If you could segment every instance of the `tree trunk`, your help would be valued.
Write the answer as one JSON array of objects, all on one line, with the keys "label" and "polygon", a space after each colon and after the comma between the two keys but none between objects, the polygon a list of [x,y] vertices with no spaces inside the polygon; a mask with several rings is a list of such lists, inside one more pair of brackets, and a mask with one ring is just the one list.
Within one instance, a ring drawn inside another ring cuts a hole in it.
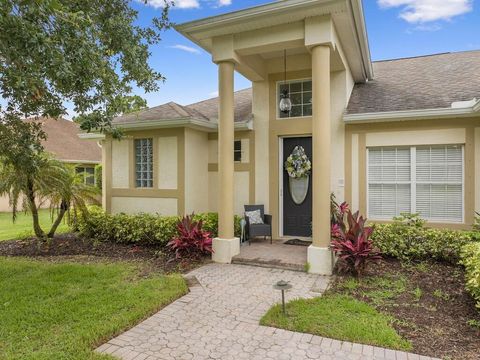
[{"label": "tree trunk", "polygon": [[52,239],[58,227],[63,219],[65,214],[67,211],[69,207],[68,203],[64,200],[62,200],[59,212],[47,236]]},{"label": "tree trunk", "polygon": [[32,214],[33,226],[34,232],[36,236],[40,239],[44,239],[45,238],[45,234],[40,225],[39,218],[38,209],[36,203],[33,181],[29,180],[27,186],[28,186],[27,193],[27,199],[30,210]]}]

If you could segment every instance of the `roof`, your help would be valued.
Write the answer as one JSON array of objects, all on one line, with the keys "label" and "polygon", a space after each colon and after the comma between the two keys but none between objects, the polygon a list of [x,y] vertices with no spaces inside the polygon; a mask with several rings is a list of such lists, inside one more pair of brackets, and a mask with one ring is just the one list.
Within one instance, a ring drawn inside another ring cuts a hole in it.
[{"label": "roof", "polygon": [[364,84],[355,84],[346,112],[348,114],[357,114],[430,109],[451,108],[453,102],[468,101],[476,98],[480,100],[480,51],[473,51],[450,53],[445,53],[433,55],[392,60],[374,62],[373,67],[375,75],[374,79]]},{"label": "roof", "polygon": [[46,151],[54,154],[55,158],[62,161],[80,163],[100,163],[102,158],[101,149],[97,143],[98,142],[81,140],[78,135],[81,131],[78,125],[72,121],[61,118],[57,119],[43,118],[30,119],[27,121],[38,122],[42,123],[42,128],[47,135],[47,140],[42,143]]},{"label": "roof", "polygon": [[[171,102],[161,105],[118,117],[113,120],[114,124],[119,125],[136,122],[152,122],[162,120],[178,120],[182,119],[202,120],[214,123],[218,122],[218,96],[207,100],[184,106]],[[252,90],[249,88],[234,93],[234,104],[235,102],[234,118],[236,122],[240,122],[249,121],[252,117]]]}]

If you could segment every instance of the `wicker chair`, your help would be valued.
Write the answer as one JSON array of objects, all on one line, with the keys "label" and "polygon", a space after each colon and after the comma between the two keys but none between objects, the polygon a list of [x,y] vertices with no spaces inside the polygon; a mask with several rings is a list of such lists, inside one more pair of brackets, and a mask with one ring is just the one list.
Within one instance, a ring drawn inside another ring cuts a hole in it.
[{"label": "wicker chair", "polygon": [[272,236],[272,216],[264,213],[264,205],[244,205],[245,212],[250,211],[260,210],[261,216],[264,222],[263,224],[250,224],[247,216],[245,216],[246,224],[246,236],[250,246],[250,240],[258,236],[263,236],[265,240],[268,235],[270,238],[270,242],[273,243]]}]

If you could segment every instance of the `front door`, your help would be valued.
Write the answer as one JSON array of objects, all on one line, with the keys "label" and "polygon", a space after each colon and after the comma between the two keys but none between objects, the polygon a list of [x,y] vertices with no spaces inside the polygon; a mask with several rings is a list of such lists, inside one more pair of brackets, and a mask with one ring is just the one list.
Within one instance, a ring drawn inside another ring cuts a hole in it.
[{"label": "front door", "polygon": [[283,236],[293,236],[310,237],[312,234],[311,230],[312,212],[312,173],[308,181],[308,188],[305,199],[300,202],[303,198],[291,193],[290,179],[289,175],[285,169],[285,162],[292,153],[296,146],[302,146],[308,158],[312,163],[312,137],[296,137],[294,138],[283,138],[283,159],[282,163],[283,189],[283,214]]}]

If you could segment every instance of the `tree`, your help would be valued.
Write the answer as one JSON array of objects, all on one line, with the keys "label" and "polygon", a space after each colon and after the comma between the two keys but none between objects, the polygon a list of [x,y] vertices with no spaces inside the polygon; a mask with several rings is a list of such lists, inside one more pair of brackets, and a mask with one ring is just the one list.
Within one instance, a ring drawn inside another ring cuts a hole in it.
[{"label": "tree", "polygon": [[110,125],[114,116],[146,106],[146,102],[138,96],[132,95],[133,86],[142,88],[147,92],[156,91],[164,77],[148,65],[149,47],[159,41],[161,31],[170,27],[168,13],[171,3],[167,0],[158,17],[153,18],[151,26],[143,27],[136,24],[138,13],[130,7],[130,0],[0,0],[0,89],[5,105],[0,106],[0,178],[4,181],[0,186],[3,192],[9,194],[14,207],[13,214],[17,212],[15,199],[24,198],[28,209],[32,212],[36,236],[43,237],[44,233],[38,224],[37,197],[44,190],[42,181],[51,186],[61,186],[61,184],[45,177],[53,169],[51,159],[45,156],[42,143],[47,138],[39,123],[22,121],[28,117],[43,116],[57,118],[66,113],[65,102],[72,103],[77,116],[76,120],[84,131],[108,132],[117,137],[121,134]]}]

